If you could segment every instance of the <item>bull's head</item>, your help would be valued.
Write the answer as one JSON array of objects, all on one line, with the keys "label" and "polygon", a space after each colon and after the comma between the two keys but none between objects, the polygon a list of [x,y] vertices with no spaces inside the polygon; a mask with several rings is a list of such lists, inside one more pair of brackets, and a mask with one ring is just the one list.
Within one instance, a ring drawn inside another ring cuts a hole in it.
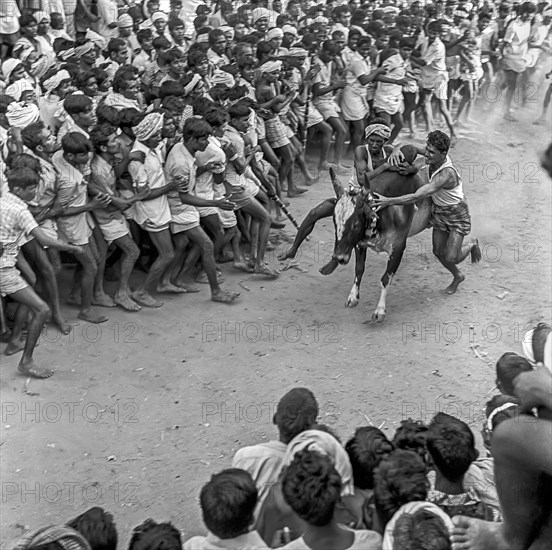
[{"label": "bull's head", "polygon": [[335,206],[333,218],[335,229],[335,237],[334,256],[340,264],[347,264],[355,247],[374,234],[378,217],[371,206],[372,197],[369,188],[365,186],[359,189],[355,188],[344,189],[339,182],[334,171],[330,169],[333,186],[338,200]]}]

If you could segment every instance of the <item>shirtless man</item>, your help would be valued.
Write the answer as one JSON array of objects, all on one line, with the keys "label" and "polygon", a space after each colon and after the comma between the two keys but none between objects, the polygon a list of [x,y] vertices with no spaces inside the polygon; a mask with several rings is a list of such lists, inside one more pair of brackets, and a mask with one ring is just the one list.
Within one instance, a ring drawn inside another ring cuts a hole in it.
[{"label": "shirtless man", "polygon": [[[481,253],[477,239],[464,243],[464,237],[468,235],[471,229],[471,219],[463,191],[462,179],[449,158],[450,138],[441,131],[429,132],[425,149],[419,147],[418,154],[425,154],[427,167],[420,174],[426,183],[413,193],[397,197],[390,198],[375,194],[374,206],[378,209],[393,205],[402,205],[415,203],[431,195],[433,202],[431,220],[433,228],[433,252],[440,262],[453,276],[453,282],[443,291],[449,294],[455,293],[460,283],[464,281],[465,277],[456,265],[462,262],[470,253],[473,264],[481,260]],[[391,165],[402,159],[402,153],[397,152],[390,159]]]}]

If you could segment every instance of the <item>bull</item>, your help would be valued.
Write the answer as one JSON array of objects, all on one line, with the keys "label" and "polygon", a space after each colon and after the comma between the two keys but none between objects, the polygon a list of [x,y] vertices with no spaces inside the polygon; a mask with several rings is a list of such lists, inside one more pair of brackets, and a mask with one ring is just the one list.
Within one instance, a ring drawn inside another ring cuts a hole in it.
[{"label": "bull", "polygon": [[[336,197],[328,199],[311,210],[301,225],[291,247],[280,259],[294,258],[301,244],[313,230],[314,226],[319,219],[333,216],[335,231],[335,243],[332,259],[319,270],[324,276],[332,273],[338,266],[347,264],[355,250],[355,275],[354,282],[346,302],[346,307],[354,307],[358,305],[360,297],[360,287],[365,268],[368,247],[377,253],[384,252],[388,254],[388,260],[385,272],[381,279],[381,292],[377,306],[372,316],[372,320],[380,323],[385,320],[387,291],[399,267],[406,245],[407,238],[428,228],[431,210],[431,198],[427,198],[417,204],[391,206],[377,212],[372,204],[375,193],[388,197],[394,197],[415,192],[423,183],[417,174],[401,175],[395,171],[385,171],[370,180],[366,176],[363,186],[359,189],[344,189],[337,177],[334,169],[330,167],[329,172]],[[415,148],[405,145],[402,149],[406,162],[412,163],[416,156]]]}]

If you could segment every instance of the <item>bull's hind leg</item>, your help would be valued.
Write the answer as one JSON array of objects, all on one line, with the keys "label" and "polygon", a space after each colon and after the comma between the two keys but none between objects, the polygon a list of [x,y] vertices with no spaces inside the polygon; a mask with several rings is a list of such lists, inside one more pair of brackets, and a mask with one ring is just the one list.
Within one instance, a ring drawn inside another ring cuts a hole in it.
[{"label": "bull's hind leg", "polygon": [[367,248],[357,246],[355,249],[355,279],[346,303],[346,307],[354,307],[358,305],[360,296],[360,285],[365,269],[365,265],[367,252]]},{"label": "bull's hind leg", "polygon": [[294,258],[301,244],[310,234],[313,230],[316,223],[319,219],[332,216],[334,211],[335,206],[337,199],[333,198],[330,198],[316,206],[309,212],[299,227],[297,234],[292,245],[289,249],[278,256],[278,259],[282,261],[287,259]]},{"label": "bull's hind leg", "polygon": [[405,238],[398,242],[394,241],[384,275],[381,280],[381,291],[379,300],[376,308],[372,316],[372,321],[379,323],[384,322],[386,315],[386,300],[388,288],[389,287],[402,259],[406,244],[406,240]]}]

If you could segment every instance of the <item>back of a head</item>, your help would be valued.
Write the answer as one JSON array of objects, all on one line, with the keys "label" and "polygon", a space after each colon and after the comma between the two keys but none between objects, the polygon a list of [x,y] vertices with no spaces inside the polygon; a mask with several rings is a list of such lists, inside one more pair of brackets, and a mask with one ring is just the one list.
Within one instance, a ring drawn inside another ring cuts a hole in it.
[{"label": "back of a head", "polygon": [[506,395],[514,395],[514,381],[517,376],[523,372],[531,371],[533,367],[526,358],[513,352],[507,352],[500,357],[496,364],[497,385],[500,391]]},{"label": "back of a head", "polygon": [[253,521],[258,496],[254,481],[249,473],[243,470],[235,468],[230,468],[213,475],[208,483],[203,486],[200,495],[200,501],[204,522],[208,530],[221,539],[231,539],[248,532],[250,526]]},{"label": "back of a head", "polygon": [[296,453],[292,461],[283,471],[282,482],[282,493],[286,502],[302,520],[313,526],[324,526],[330,523],[333,517],[335,507],[340,499],[342,485],[341,478],[329,457],[315,451],[304,450]]},{"label": "back of a head", "polygon": [[88,510],[67,523],[67,526],[72,528],[79,532],[86,538],[90,545],[92,550],[116,550],[118,537],[115,523],[111,514],[98,507],[93,507]]},{"label": "back of a head", "polygon": [[398,519],[393,532],[394,541],[393,546],[393,550],[451,550],[452,547],[447,527],[442,518],[428,510],[421,509],[412,514],[404,514]]},{"label": "back of a head", "polygon": [[382,460],[393,451],[393,445],[387,438],[383,432],[377,428],[373,427],[361,427],[356,429],[354,436],[345,445],[352,467],[355,486],[361,489],[373,489],[374,479],[374,470]]},{"label": "back of a head", "polygon": [[406,450],[415,451],[425,462],[427,459],[427,455],[426,436],[428,428],[423,422],[414,420],[409,418],[409,419],[401,421],[401,422],[395,433],[392,441],[396,448]]},{"label": "back of a head", "polygon": [[309,429],[315,424],[319,411],[318,404],[314,395],[311,391],[306,388],[293,388],[280,399],[273,421],[278,426],[281,440],[285,443],[289,443],[295,436],[304,431]]},{"label": "back of a head", "polygon": [[129,550],[182,550],[182,543],[179,531],[170,523],[157,523],[151,519],[147,519],[144,523],[134,528],[129,545]]},{"label": "back of a head", "polygon": [[440,412],[435,415],[430,424],[427,434],[427,447],[435,465],[444,478],[452,482],[458,482],[462,480],[464,475],[473,461],[477,459],[478,453],[475,447],[474,436],[468,425],[462,421],[445,413]]},{"label": "back of a head", "polygon": [[386,523],[390,520],[394,513],[398,511],[400,507],[409,502],[416,501],[422,501],[426,499],[428,491],[425,464],[417,454],[411,451],[395,450],[382,460],[374,472],[374,493],[377,511],[382,520]]}]

